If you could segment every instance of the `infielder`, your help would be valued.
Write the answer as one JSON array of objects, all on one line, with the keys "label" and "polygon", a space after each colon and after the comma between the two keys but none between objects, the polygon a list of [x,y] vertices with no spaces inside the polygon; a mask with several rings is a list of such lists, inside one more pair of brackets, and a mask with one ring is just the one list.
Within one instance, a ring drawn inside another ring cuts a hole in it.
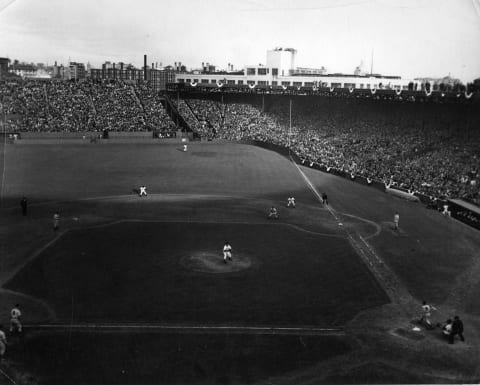
[{"label": "infielder", "polygon": [[289,197],[288,200],[287,207],[291,207],[295,208],[296,206],[295,202],[295,198],[293,197]]},{"label": "infielder", "polygon": [[139,190],[140,188],[139,196],[142,197],[143,195],[147,196],[146,187],[147,186],[142,185],[144,186],[140,186]]},{"label": "infielder", "polygon": [[268,216],[268,219],[279,219],[278,212],[277,210],[273,205],[270,209]]},{"label": "infielder", "polygon": [[232,248],[228,241],[226,241],[223,248],[224,263],[227,263],[227,258],[230,260],[232,260]]}]

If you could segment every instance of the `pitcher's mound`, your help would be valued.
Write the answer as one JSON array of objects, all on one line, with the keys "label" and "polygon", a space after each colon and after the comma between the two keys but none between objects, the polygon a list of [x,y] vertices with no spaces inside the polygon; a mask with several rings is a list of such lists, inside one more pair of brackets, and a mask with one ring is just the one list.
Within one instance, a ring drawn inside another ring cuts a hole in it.
[{"label": "pitcher's mound", "polygon": [[203,252],[199,252],[186,256],[181,259],[181,264],[186,268],[190,270],[206,273],[228,273],[237,272],[248,268],[253,264],[250,258],[246,256],[238,254],[239,253],[234,254],[232,260],[227,260],[227,263],[224,262],[222,253]]}]

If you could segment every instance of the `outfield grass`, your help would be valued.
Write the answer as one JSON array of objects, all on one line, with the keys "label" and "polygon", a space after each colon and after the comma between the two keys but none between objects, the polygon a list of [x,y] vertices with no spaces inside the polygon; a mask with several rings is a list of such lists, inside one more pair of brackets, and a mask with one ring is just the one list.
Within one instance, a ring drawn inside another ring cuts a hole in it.
[{"label": "outfield grass", "polygon": [[18,205],[17,196],[28,195],[31,202],[67,200],[75,200],[81,198],[129,194],[140,185],[145,184],[149,193],[213,194],[238,196],[254,198],[280,198],[283,202],[290,193],[297,193],[296,200],[312,203],[313,197],[305,187],[296,170],[282,157],[269,151],[249,146],[230,144],[209,144],[197,143],[191,144],[189,152],[180,152],[181,144],[159,144],[155,142],[127,144],[100,144],[96,145],[79,142],[62,145],[54,144],[21,144],[8,146],[6,182],[4,191],[5,197],[13,205]]}]

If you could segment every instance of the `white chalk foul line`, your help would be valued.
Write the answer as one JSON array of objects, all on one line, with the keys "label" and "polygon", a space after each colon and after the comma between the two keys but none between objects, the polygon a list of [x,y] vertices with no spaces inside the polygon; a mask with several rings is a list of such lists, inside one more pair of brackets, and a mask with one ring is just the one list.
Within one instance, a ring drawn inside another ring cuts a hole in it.
[{"label": "white chalk foul line", "polygon": [[[291,158],[290,158],[293,164],[294,164],[306,183],[310,189],[314,194],[320,203],[324,202],[320,194],[315,187],[311,182],[309,179],[301,169],[297,163]],[[323,206],[326,208],[339,224],[341,223],[340,219],[338,217],[328,204]]]},{"label": "white chalk foul line", "polygon": [[294,164],[308,186],[320,202],[322,202],[322,199],[320,195],[316,189],[308,178],[295,161],[290,157],[292,163]]},{"label": "white chalk foul line", "polygon": [[[383,283],[384,283],[384,279],[383,275],[379,273],[375,265],[385,266],[382,260],[379,256],[373,249],[367,241],[359,234],[357,234],[361,241],[366,246],[366,250],[363,249],[355,239],[347,228],[343,228],[344,231],[353,247],[355,248],[362,258],[363,261],[367,264],[374,275],[378,278],[377,281]],[[307,184],[321,203],[320,195],[316,189],[307,177],[296,163],[291,159],[304,179]],[[331,214],[337,221],[339,224],[341,223],[339,219],[332,209],[328,206],[325,206]],[[389,292],[386,290],[387,294]]]},{"label": "white chalk foul line", "polygon": [[17,385],[17,383],[9,376],[2,370],[0,368],[0,372],[8,381],[9,379],[10,383],[15,384],[13,385]]},{"label": "white chalk foul line", "polygon": [[87,323],[81,324],[40,324],[24,325],[25,329],[40,331],[53,331],[57,332],[66,331],[91,332],[97,331],[110,332],[160,332],[195,333],[241,334],[262,334],[285,335],[345,335],[345,330],[338,328],[299,327],[287,326],[283,327],[265,326],[241,326],[219,325],[183,325],[161,324],[150,324],[146,323],[140,324],[131,323],[119,324],[111,324],[97,323],[93,324]]},{"label": "white chalk foul line", "polygon": [[[309,179],[301,169],[297,163],[291,158],[290,158],[293,164],[294,164],[306,183],[317,198],[321,204],[323,201],[320,195],[314,186]],[[370,220],[363,218],[357,216],[352,214],[340,213],[343,215],[351,217],[356,219],[370,224],[375,227],[376,230],[375,233],[364,238],[367,239],[379,235],[381,231],[381,226],[374,222]],[[325,205],[325,207],[335,219],[338,223],[342,223],[339,218],[334,211],[329,205]]]}]

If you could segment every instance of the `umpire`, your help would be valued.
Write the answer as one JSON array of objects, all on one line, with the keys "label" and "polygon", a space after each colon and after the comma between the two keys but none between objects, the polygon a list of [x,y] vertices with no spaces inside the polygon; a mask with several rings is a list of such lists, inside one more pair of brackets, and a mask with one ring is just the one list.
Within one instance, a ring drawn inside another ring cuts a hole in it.
[{"label": "umpire", "polygon": [[461,341],[465,342],[465,339],[463,335],[464,327],[463,323],[459,316],[455,316],[452,325],[452,330],[449,337],[449,343],[453,345],[454,341],[455,335],[459,335]]}]

